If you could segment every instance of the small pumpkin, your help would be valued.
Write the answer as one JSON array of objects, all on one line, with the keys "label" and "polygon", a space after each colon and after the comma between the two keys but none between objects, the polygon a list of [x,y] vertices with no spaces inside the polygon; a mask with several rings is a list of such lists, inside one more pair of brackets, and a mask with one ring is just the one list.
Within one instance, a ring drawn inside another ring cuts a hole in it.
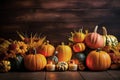
[{"label": "small pumpkin", "polygon": [[51,62],[46,65],[46,70],[49,71],[55,71],[55,64],[54,64]]},{"label": "small pumpkin", "polygon": [[66,61],[64,62],[70,61],[70,60],[72,56],[72,51],[71,46],[70,48],[67,44],[66,46],[62,41],[62,44],[57,46],[56,49],[57,53],[58,52],[56,56],[58,57],[58,61],[60,62],[61,61]]},{"label": "small pumpkin", "polygon": [[47,63],[47,61],[44,55],[40,54],[37,54],[35,48],[32,52],[34,51],[34,53],[30,53],[27,55],[25,55],[24,60],[24,64],[26,69],[30,71],[38,71],[44,69]]},{"label": "small pumpkin", "polygon": [[109,54],[104,51],[98,50],[94,50],[92,51],[87,55],[86,62],[87,67],[91,70],[97,71],[106,70],[110,67],[111,63],[111,59],[109,55]]},{"label": "small pumpkin", "polygon": [[56,66],[56,69],[59,71],[66,71],[68,68],[68,63],[63,61],[59,62],[58,63]]},{"label": "small pumpkin", "polygon": [[68,63],[69,67],[69,70],[72,71],[76,71],[78,67],[77,63],[76,65],[74,61],[75,60],[71,60],[69,64]]},{"label": "small pumpkin", "polygon": [[83,42],[85,38],[85,34],[81,31],[83,30],[81,29],[77,32],[75,31],[74,33],[72,32],[71,31],[72,37],[69,38],[70,41],[75,42]]},{"label": "small pumpkin", "polygon": [[108,36],[107,31],[105,27],[101,27],[103,28],[103,34],[104,42],[105,44],[103,45],[108,46],[115,46],[119,43],[118,42],[117,38],[113,35],[109,35]]},{"label": "small pumpkin", "polygon": [[53,55],[55,48],[53,45],[49,44],[49,41],[48,41],[44,44],[43,44],[38,52],[39,53],[43,54],[45,57],[48,57]]},{"label": "small pumpkin", "polygon": [[75,53],[73,56],[73,60],[75,60],[75,63],[78,64],[81,62],[85,62],[86,57],[84,53]]},{"label": "small pumpkin", "polygon": [[93,49],[101,48],[104,47],[104,40],[102,36],[102,34],[101,36],[98,32],[97,34],[97,30],[98,26],[96,26],[94,30],[94,32],[90,33],[87,34],[85,38],[85,42],[87,46]]},{"label": "small pumpkin", "polygon": [[73,46],[73,51],[76,52],[83,52],[85,49],[85,44],[83,43],[75,43]]},{"label": "small pumpkin", "polygon": [[19,54],[17,54],[15,58],[10,58],[9,60],[11,63],[11,71],[23,71],[24,69],[24,67],[23,56],[22,56]]},{"label": "small pumpkin", "polygon": [[10,71],[11,67],[11,65],[10,61],[6,60],[2,60],[1,62],[0,60],[0,72],[6,72]]}]

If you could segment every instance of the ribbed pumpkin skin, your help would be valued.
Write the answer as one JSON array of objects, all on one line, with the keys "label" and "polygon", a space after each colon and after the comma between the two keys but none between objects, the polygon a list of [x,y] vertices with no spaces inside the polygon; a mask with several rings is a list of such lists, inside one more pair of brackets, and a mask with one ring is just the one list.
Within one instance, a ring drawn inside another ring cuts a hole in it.
[{"label": "ribbed pumpkin skin", "polygon": [[85,50],[85,44],[83,43],[77,43],[73,45],[73,51],[76,52],[81,52]]},{"label": "ribbed pumpkin skin", "polygon": [[104,40],[102,36],[100,34],[96,33],[90,33],[86,36],[85,41],[86,45],[91,48],[95,49],[104,47]]},{"label": "ribbed pumpkin skin", "polygon": [[67,45],[62,44],[62,45],[57,46],[56,51],[58,51],[57,58],[58,56],[58,60],[59,62],[62,61],[69,61],[71,59],[72,55],[72,49]]},{"label": "ribbed pumpkin skin", "polygon": [[40,54],[29,54],[25,56],[24,59],[24,64],[26,69],[30,71],[38,71],[44,69],[47,63],[46,58],[45,59],[44,55]]},{"label": "ribbed pumpkin skin", "polygon": [[88,55],[86,59],[86,64],[89,69],[95,71],[106,70],[110,67],[111,63],[111,58],[110,57],[106,52],[102,51],[97,52],[96,50],[92,51],[88,54]]}]

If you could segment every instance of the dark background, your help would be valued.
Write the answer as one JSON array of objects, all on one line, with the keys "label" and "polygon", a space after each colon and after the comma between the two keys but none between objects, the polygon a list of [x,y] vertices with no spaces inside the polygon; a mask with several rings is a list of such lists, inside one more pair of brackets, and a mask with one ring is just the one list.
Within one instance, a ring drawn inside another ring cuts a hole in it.
[{"label": "dark background", "polygon": [[16,32],[17,31],[24,33],[27,33],[28,35],[31,33],[36,33],[36,32],[42,36],[47,36],[47,39],[50,40],[51,43],[55,45],[61,43],[62,41],[67,43],[68,42],[68,38],[71,34],[69,33],[74,31],[74,30],[78,31],[83,25],[83,31],[87,29],[90,31],[88,32],[92,32],[95,26],[97,25],[99,26],[98,31],[101,35],[102,33],[102,26],[106,26],[107,30],[108,30],[108,34],[112,34],[115,35],[120,41],[120,28],[119,30],[120,24],[120,0],[0,0],[0,37],[7,39],[11,38],[12,39],[20,39]]}]

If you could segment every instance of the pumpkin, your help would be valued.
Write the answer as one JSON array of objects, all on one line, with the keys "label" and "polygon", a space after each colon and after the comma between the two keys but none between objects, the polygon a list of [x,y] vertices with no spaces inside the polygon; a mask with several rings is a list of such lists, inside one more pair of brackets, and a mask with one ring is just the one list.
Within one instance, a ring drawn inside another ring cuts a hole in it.
[{"label": "pumpkin", "polygon": [[103,35],[98,34],[97,31],[98,26],[96,26],[94,30],[94,32],[90,33],[87,34],[85,38],[85,42],[87,46],[93,49],[101,48],[104,47],[104,40],[102,36]]},{"label": "pumpkin", "polygon": [[73,55],[73,59],[77,65],[78,64],[81,62],[85,62],[86,57],[84,53],[76,53]]},{"label": "pumpkin", "polygon": [[83,43],[75,43],[73,46],[73,51],[76,52],[83,52],[85,49],[85,44]]},{"label": "pumpkin", "polygon": [[39,53],[43,54],[45,57],[48,57],[53,55],[55,49],[53,45],[49,44],[49,41],[48,41],[44,44],[43,44],[38,52]]},{"label": "pumpkin", "polygon": [[25,55],[24,60],[24,64],[26,69],[30,71],[38,71],[44,69],[47,63],[47,61],[44,55],[40,54],[38,54],[37,55],[36,50],[34,50],[34,53],[30,53],[27,55]]},{"label": "pumpkin", "polygon": [[68,68],[68,63],[63,61],[59,62],[58,63],[56,66],[56,69],[59,71],[66,71]]},{"label": "pumpkin", "polygon": [[91,70],[97,71],[106,70],[110,67],[111,63],[111,59],[109,55],[109,54],[104,51],[98,50],[94,50],[92,51],[87,55],[86,62],[87,67]]},{"label": "pumpkin", "polygon": [[76,71],[78,67],[77,63],[76,65],[74,61],[75,60],[71,60],[69,64],[67,65],[69,65],[68,69],[71,71]]},{"label": "pumpkin", "polygon": [[46,65],[46,70],[49,71],[55,71],[55,64],[54,64],[51,62]]},{"label": "pumpkin", "polygon": [[51,56],[47,58],[47,63],[53,62],[51,63],[57,64],[58,63],[58,59],[57,56],[53,55],[55,56]]},{"label": "pumpkin", "polygon": [[57,46],[56,49],[57,53],[58,52],[56,56],[58,57],[58,61],[60,62],[61,61],[66,61],[67,62],[68,60],[69,62],[72,56],[72,51],[71,46],[70,48],[67,44],[66,46],[62,41],[62,44]]},{"label": "pumpkin", "polygon": [[107,31],[105,27],[101,27],[103,28],[103,34],[104,42],[105,44],[103,45],[108,46],[115,46],[119,43],[118,42],[117,38],[113,35],[109,35],[108,36]]},{"label": "pumpkin", "polygon": [[24,67],[23,56],[22,56],[19,54],[17,54],[15,58],[10,58],[9,60],[11,63],[11,71],[23,71],[24,69]]},{"label": "pumpkin", "polygon": [[70,41],[75,42],[83,42],[85,38],[85,34],[81,31],[83,30],[81,29],[77,32],[75,31],[74,33],[72,32],[71,31],[72,37],[69,38]]},{"label": "pumpkin", "polygon": [[11,65],[10,61],[6,60],[2,60],[1,62],[0,60],[0,72],[7,72],[11,69]]}]

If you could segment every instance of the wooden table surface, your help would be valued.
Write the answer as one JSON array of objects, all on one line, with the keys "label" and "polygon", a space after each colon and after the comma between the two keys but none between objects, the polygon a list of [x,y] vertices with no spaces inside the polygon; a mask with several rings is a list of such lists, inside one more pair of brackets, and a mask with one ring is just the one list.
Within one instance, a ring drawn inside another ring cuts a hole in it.
[{"label": "wooden table surface", "polygon": [[12,72],[4,73],[0,73],[0,80],[120,80],[120,70],[110,70],[106,71],[99,72],[85,71],[73,71],[57,72],[48,72],[44,71],[36,72]]}]

